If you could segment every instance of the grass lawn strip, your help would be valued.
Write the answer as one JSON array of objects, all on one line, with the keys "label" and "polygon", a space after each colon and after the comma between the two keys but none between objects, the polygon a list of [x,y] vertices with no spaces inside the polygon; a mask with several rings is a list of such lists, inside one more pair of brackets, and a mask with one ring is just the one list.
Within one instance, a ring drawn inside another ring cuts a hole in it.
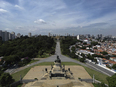
[{"label": "grass lawn strip", "polygon": [[40,60],[38,60],[32,60],[26,65],[36,62]]},{"label": "grass lawn strip", "polygon": [[93,77],[93,73],[95,78],[95,79],[105,83],[108,84],[107,80],[106,79],[108,76],[97,71],[91,69],[84,66],[83,66],[87,72],[88,72],[91,77]]}]

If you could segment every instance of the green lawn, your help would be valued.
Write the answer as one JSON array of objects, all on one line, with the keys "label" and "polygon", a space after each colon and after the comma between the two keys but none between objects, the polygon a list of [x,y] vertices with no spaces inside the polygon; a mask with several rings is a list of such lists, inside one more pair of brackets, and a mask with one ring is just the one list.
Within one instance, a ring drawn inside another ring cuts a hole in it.
[{"label": "green lawn", "polygon": [[[37,64],[34,66],[46,65],[52,65],[50,64],[54,65],[54,63],[52,62],[42,62],[44,63]],[[63,62],[60,64],[64,65],[62,64],[67,65],[79,65],[79,64],[71,62]]]},{"label": "green lawn", "polygon": [[20,87],[24,84],[21,84],[16,87]]},{"label": "green lawn", "polygon": [[72,62],[63,62],[60,64],[69,65],[79,65],[79,64]]},{"label": "green lawn", "polygon": [[51,62],[44,62],[42,63],[37,64],[34,66],[46,65],[51,65],[52,64],[53,65],[55,63]]},{"label": "green lawn", "polygon": [[91,77],[93,77],[93,73],[94,75],[96,80],[98,80],[107,84],[108,84],[107,80],[106,79],[108,76],[99,72],[96,71],[86,67],[84,67],[87,72],[88,72]]},{"label": "green lawn", "polygon": [[40,60],[32,60],[27,64],[30,64],[38,61]]},{"label": "green lawn", "polygon": [[[37,64],[28,68],[25,69],[16,73],[12,74],[13,78],[16,80],[14,81],[18,81],[20,78],[20,74],[23,78],[32,67],[37,66],[49,65],[53,64],[52,65],[55,63],[51,62],[42,62],[44,63]],[[109,77],[106,75],[96,71],[83,66],[87,72],[88,72],[91,77],[93,77],[93,73],[95,77],[95,79],[96,79],[107,84],[108,84],[108,83],[106,79],[106,77]],[[80,65],[72,62],[71,62],[62,62],[62,64],[67,65]]]},{"label": "green lawn", "polygon": [[28,67],[30,68],[27,68],[18,72],[17,72],[13,74],[12,75],[13,79],[15,79],[15,81],[19,81],[20,79],[20,74],[22,78],[23,78],[32,67]]}]

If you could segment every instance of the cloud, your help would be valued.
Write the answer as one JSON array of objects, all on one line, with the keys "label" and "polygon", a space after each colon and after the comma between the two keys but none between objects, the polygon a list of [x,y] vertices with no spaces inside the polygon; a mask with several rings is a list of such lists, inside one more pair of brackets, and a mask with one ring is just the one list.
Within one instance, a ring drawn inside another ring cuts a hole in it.
[{"label": "cloud", "polygon": [[83,26],[83,28],[90,28],[101,27],[107,25],[109,23],[104,23],[100,22],[102,23],[96,23],[90,24],[87,26]]},{"label": "cloud", "polygon": [[[74,32],[75,34],[79,32],[81,33],[85,32],[90,33],[94,32],[96,33],[99,29],[102,30],[107,28],[108,29],[116,29],[116,26],[112,26],[116,24],[116,7],[115,5],[116,1],[114,0],[100,0],[102,1],[95,0],[97,1],[89,0],[72,0],[74,1],[66,0],[31,0],[33,1],[27,0],[0,0],[0,29],[3,29],[8,28],[14,31],[16,31],[23,34],[29,31],[31,31],[35,33],[40,31],[40,30],[47,33],[49,31],[47,30],[53,29],[54,33],[56,32],[59,33],[67,33],[71,32],[72,33]],[[3,14],[1,13],[6,13],[7,11],[7,14]],[[23,26],[21,27],[16,27],[18,26]],[[62,32],[63,28],[65,30]],[[109,33],[108,31],[106,34]]]},{"label": "cloud", "polygon": [[7,28],[4,29],[8,31],[8,30],[12,30],[11,29]]},{"label": "cloud", "polygon": [[34,23],[41,24],[46,24],[46,23],[43,19],[39,19],[39,20],[34,21]]},{"label": "cloud", "polygon": [[15,5],[16,8],[23,9],[23,8],[18,5]]},{"label": "cloud", "polygon": [[0,12],[5,13],[9,11],[2,9],[1,10],[0,8]]}]

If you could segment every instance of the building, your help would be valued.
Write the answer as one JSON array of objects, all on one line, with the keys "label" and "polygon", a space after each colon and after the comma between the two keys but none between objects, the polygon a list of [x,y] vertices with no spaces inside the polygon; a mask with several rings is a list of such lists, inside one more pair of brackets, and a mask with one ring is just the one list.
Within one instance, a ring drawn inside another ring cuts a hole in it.
[{"label": "building", "polygon": [[18,32],[17,37],[20,38],[21,34],[19,33]]},{"label": "building", "polygon": [[0,30],[0,40],[2,40],[2,30]]},{"label": "building", "polygon": [[12,40],[12,35],[13,34],[9,33],[9,40]]},{"label": "building", "polygon": [[15,32],[11,32],[12,38],[12,40],[15,39]]},{"label": "building", "polygon": [[85,39],[85,36],[83,35],[77,35],[77,40],[81,40]]},{"label": "building", "polygon": [[86,38],[90,38],[92,36],[90,34],[86,34],[85,36]]},{"label": "building", "polygon": [[83,54],[87,55],[88,54],[93,55],[94,53],[87,50],[78,50],[77,52],[76,50],[76,55],[80,54],[84,53]]},{"label": "building", "polygon": [[110,57],[110,60],[116,62],[116,57]]},{"label": "building", "polygon": [[0,35],[2,38],[2,30],[0,30]]},{"label": "building", "polygon": [[9,32],[5,31],[5,41],[8,41],[9,39]]},{"label": "building", "polygon": [[6,32],[2,31],[2,41],[5,41],[5,33]]},{"label": "building", "polygon": [[15,39],[15,32],[9,33],[10,32],[0,30],[0,37],[2,37],[2,41],[6,41]]},{"label": "building", "polygon": [[31,33],[28,33],[28,37],[31,37]]},{"label": "building", "polygon": [[93,35],[90,37],[93,39],[95,39],[95,36]]},{"label": "building", "polygon": [[2,37],[3,42],[4,41],[8,41],[9,39],[9,32],[5,31],[2,31],[1,35]]},{"label": "building", "polygon": [[92,43],[88,40],[86,39],[82,41],[86,43],[88,44],[90,44]]},{"label": "building", "polygon": [[48,37],[52,36],[50,35],[52,34],[48,33]]}]

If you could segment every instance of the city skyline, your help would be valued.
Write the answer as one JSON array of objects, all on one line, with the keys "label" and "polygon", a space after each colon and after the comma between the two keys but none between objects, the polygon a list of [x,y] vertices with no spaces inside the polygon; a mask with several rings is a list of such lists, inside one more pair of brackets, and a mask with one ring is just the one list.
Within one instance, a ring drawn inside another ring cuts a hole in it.
[{"label": "city skyline", "polygon": [[98,1],[94,0],[52,0],[38,0],[34,1],[26,0],[0,0],[0,30],[4,31],[6,30],[10,32],[15,31],[16,33],[20,33],[19,32],[24,35],[26,35],[28,31],[34,34],[44,34],[48,35],[49,31],[50,33],[63,34],[68,33],[77,35],[78,34],[91,34],[95,35],[99,34],[108,35],[115,35],[116,29],[116,24],[115,26],[116,20],[116,7],[115,5],[116,1],[114,0],[102,0]]}]

